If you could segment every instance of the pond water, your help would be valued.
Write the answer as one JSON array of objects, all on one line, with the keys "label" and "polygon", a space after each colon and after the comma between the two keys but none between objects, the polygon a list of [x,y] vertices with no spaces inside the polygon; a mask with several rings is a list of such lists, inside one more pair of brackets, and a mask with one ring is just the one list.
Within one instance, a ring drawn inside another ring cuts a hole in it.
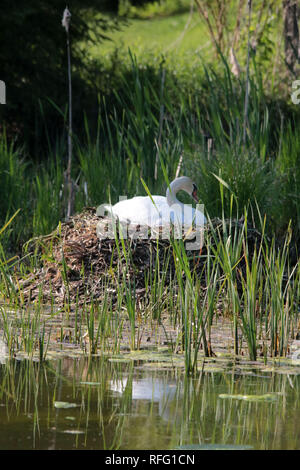
[{"label": "pond water", "polygon": [[250,446],[254,449],[300,449],[300,375],[292,371],[283,373],[279,370],[257,368],[250,363],[244,365],[228,363],[224,370],[205,368],[192,378],[186,378],[183,369],[153,363],[148,368],[145,361],[120,358],[96,357],[63,357],[43,362],[28,360],[5,359],[0,366],[0,449],[144,449],[148,450],[193,449],[225,446]]}]

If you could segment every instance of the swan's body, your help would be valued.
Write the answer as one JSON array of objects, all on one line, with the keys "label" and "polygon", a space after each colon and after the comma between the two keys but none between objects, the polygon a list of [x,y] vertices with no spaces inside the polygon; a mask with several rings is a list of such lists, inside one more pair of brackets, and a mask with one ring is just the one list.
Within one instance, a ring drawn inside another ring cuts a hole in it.
[{"label": "swan's body", "polygon": [[148,196],[138,196],[131,199],[121,201],[111,207],[107,207],[113,216],[118,218],[122,222],[138,225],[147,226],[156,228],[179,224],[180,226],[189,227],[193,225],[205,225],[206,219],[202,212],[182,203],[176,198],[176,194],[179,190],[183,190],[190,194],[194,199],[198,201],[196,192],[197,188],[190,178],[184,176],[175,179],[170,185],[166,192],[166,197],[156,195],[151,198]]}]

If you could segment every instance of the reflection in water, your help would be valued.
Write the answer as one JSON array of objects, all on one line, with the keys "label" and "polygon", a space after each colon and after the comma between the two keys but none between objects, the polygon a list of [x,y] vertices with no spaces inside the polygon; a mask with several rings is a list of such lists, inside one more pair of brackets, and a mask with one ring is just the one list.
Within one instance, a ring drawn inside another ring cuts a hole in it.
[{"label": "reflection in water", "polygon": [[[89,360],[84,358],[76,359],[69,358],[54,360],[42,364],[30,361],[7,360],[0,367],[0,449],[69,449],[76,448],[99,449],[172,449],[181,446],[210,444],[249,445],[259,449],[298,449],[300,440],[300,413],[299,376],[269,372],[259,373],[250,369],[232,368],[221,373],[205,372],[194,379],[186,378],[180,370],[145,370],[131,363],[114,363],[98,357]],[[231,399],[221,400],[220,394],[262,395],[276,392],[276,400],[269,402],[250,402]],[[76,408],[54,408],[54,402],[77,403]]]},{"label": "reflection in water", "polygon": [[133,380],[131,381],[126,378],[110,382],[110,390],[123,394],[124,394],[128,386],[130,389],[130,395],[132,400],[144,400],[149,401],[153,404],[158,404],[158,414],[168,422],[170,419],[170,414],[172,420],[175,416],[169,411],[177,392],[178,392],[175,379],[167,381],[153,375],[137,380]]}]

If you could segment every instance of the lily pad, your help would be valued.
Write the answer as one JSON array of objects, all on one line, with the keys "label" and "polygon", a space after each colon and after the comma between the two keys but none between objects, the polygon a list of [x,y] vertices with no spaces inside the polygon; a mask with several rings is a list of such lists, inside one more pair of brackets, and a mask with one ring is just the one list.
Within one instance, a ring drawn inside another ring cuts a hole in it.
[{"label": "lily pad", "polygon": [[85,432],[84,431],[76,430],[66,430],[62,431],[63,433],[68,434],[75,434],[73,435],[85,434]]},{"label": "lily pad", "polygon": [[230,394],[221,394],[220,393],[219,398],[224,399],[231,399],[242,400],[251,402],[268,401],[275,401],[278,397],[274,394],[254,395],[244,395],[236,394],[238,395]]},{"label": "lily pad", "polygon": [[59,401],[55,401],[54,403],[54,407],[59,409],[63,409],[74,408],[80,405],[74,403]]},{"label": "lily pad", "polygon": [[97,386],[101,385],[101,382],[93,382],[85,381],[81,381],[80,384],[82,385]]},{"label": "lily pad", "polygon": [[110,361],[108,362],[120,363],[118,362],[123,363],[127,363],[131,362],[131,359],[126,357],[124,358],[115,358],[114,357],[107,359]]},{"label": "lily pad", "polygon": [[246,450],[253,449],[253,447],[249,445],[219,444],[215,443],[213,444],[198,444],[184,445],[176,447],[175,449],[184,450]]}]

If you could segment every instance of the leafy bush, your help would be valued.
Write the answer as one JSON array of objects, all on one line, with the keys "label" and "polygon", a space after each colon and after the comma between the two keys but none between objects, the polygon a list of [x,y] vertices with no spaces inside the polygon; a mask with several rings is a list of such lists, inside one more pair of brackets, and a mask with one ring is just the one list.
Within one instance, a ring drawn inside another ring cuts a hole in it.
[{"label": "leafy bush", "polygon": [[[48,97],[62,110],[66,109],[68,88],[67,79],[67,64],[65,31],[61,24],[62,16],[66,3],[60,0],[34,2],[33,0],[14,2],[3,0],[1,4],[2,10],[2,18],[0,52],[0,62],[6,66],[2,68],[1,79],[5,81],[7,92],[7,104],[0,108],[1,120],[6,122],[8,136],[12,137],[17,134],[21,135],[20,140],[30,144],[31,151],[36,151],[36,155],[40,158],[41,145],[46,138],[45,123],[40,118],[40,101],[43,102],[44,111],[47,116],[47,132],[54,139],[64,126],[64,119],[49,102]],[[80,46],[81,42],[99,42],[104,39],[107,31],[116,28],[118,24],[118,19],[111,17],[96,17],[95,12],[104,10],[107,2],[99,0],[91,0],[84,3],[84,10],[80,1],[73,1],[71,7],[71,40],[74,95],[76,99],[73,104],[75,117],[80,115],[84,102],[88,108],[92,88],[86,84],[81,75],[81,69],[89,67],[85,60],[85,53]],[[93,7],[93,11],[88,10]]]}]

